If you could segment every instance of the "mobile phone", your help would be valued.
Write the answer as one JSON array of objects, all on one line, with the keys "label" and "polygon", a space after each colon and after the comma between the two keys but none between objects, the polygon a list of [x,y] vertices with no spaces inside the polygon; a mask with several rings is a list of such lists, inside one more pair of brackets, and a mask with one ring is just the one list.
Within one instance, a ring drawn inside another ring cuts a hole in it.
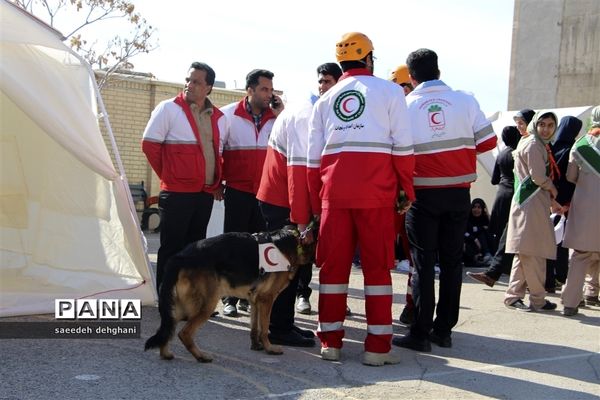
[{"label": "mobile phone", "polygon": [[270,102],[270,106],[274,109],[278,108],[279,106],[279,102],[276,96],[274,95],[272,95]]}]

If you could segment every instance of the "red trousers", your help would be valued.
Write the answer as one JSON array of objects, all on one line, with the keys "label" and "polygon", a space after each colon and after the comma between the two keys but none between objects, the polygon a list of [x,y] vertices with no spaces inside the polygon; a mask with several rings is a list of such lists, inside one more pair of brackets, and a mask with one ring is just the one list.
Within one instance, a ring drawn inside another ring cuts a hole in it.
[{"label": "red trousers", "polygon": [[365,310],[367,321],[367,336],[364,343],[365,351],[380,353],[389,352],[391,347],[392,327],[391,309],[393,298],[392,283],[390,270],[394,265],[394,240],[395,236],[394,217],[394,208],[353,209],[323,209],[317,251],[317,265],[320,269],[319,306],[319,326],[317,332],[323,347],[341,348],[344,335],[343,323],[345,319],[349,278],[352,260],[357,243],[361,252],[361,263],[364,280]]}]

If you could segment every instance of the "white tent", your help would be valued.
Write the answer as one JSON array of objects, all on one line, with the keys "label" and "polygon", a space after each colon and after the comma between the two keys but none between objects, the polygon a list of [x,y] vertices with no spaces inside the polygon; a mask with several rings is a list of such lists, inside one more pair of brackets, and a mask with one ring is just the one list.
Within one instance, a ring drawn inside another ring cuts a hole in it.
[{"label": "white tent", "polygon": [[[483,199],[486,203],[490,212],[495,198],[497,187],[491,184],[491,175],[493,171],[496,156],[505,146],[501,138],[501,134],[504,127],[510,125],[515,125],[513,118],[517,111],[499,111],[488,117],[498,137],[498,142],[495,150],[478,155],[477,170],[478,177],[476,182],[472,185],[471,194],[472,199],[478,197]],[[583,124],[580,134],[585,132],[587,121],[590,116],[593,106],[587,106],[583,107],[577,107],[548,109],[555,113],[559,120],[566,116],[574,116],[582,120]]]},{"label": "white tent", "polygon": [[110,133],[120,172],[115,170],[98,125],[95,95],[97,88],[89,65],[62,43],[60,34],[6,0],[0,0],[0,278],[0,316],[19,315],[54,312],[54,298],[108,298],[141,299],[143,304],[153,303],[155,299],[152,275],[137,217],[130,199],[128,187],[113,139]]}]

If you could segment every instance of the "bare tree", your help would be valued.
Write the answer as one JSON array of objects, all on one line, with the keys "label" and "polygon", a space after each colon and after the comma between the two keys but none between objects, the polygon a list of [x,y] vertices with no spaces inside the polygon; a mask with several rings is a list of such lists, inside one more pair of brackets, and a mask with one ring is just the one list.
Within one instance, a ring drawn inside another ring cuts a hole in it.
[{"label": "bare tree", "polygon": [[[153,36],[156,31],[139,13],[135,12],[135,7],[132,2],[125,0],[11,0],[16,4],[30,13],[43,20],[51,26],[64,34],[69,45],[89,62],[92,67],[105,72],[99,76],[98,83],[100,90],[106,84],[111,74],[118,70],[132,70],[135,66],[130,62],[131,58],[141,53],[147,53],[157,48],[157,42]],[[101,45],[85,36],[88,27],[93,24],[97,27],[102,21],[119,20],[126,21],[131,29],[127,34],[121,33],[115,34],[106,44]],[[70,18],[72,26],[66,26],[59,22],[58,14],[64,14],[76,12],[77,18]]]}]

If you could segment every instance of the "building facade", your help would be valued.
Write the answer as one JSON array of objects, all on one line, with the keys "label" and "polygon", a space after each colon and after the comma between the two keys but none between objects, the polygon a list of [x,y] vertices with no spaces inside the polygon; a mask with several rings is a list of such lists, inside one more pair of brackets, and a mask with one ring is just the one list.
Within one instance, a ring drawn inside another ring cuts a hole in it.
[{"label": "building facade", "polygon": [[600,105],[600,0],[515,0],[514,7],[513,28],[508,106],[509,110],[528,108],[534,109]]}]

